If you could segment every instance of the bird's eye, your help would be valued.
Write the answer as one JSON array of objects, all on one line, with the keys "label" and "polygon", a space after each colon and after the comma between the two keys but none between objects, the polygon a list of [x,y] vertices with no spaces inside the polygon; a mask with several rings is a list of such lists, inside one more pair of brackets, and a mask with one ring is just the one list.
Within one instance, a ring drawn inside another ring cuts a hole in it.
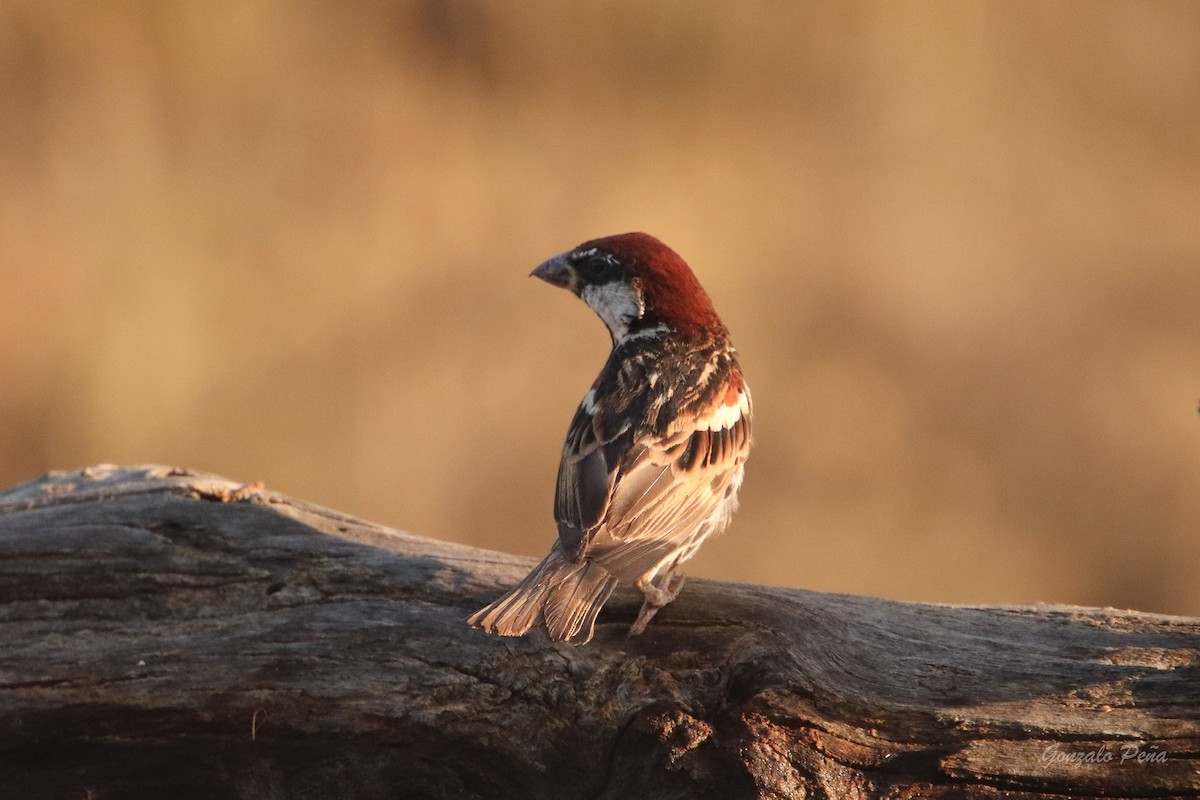
[{"label": "bird's eye", "polygon": [[586,258],[579,267],[581,277],[586,281],[592,283],[603,283],[613,279],[617,276],[618,268],[614,260],[609,256],[601,254],[593,254]]}]

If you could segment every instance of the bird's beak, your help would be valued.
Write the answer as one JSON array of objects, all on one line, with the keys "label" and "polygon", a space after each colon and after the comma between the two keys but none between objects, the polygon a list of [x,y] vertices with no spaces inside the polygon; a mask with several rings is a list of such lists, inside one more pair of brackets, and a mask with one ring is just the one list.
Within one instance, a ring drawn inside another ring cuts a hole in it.
[{"label": "bird's beak", "polygon": [[574,269],[569,264],[564,254],[552,258],[542,263],[530,273],[532,277],[536,277],[552,285],[562,288],[571,288],[575,275]]}]

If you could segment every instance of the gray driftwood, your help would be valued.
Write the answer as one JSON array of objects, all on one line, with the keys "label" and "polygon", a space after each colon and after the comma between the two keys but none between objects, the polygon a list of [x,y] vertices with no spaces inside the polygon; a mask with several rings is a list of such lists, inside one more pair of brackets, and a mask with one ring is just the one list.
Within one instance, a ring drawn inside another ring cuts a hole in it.
[{"label": "gray driftwood", "polygon": [[162,468],[98,468],[43,478],[0,494],[0,798],[430,798],[1155,797],[1200,795],[1200,620],[1074,607],[945,607],[697,580],[634,641],[624,636],[639,604],[632,591],[619,592],[602,615],[596,640],[582,648],[550,643],[538,633],[522,639],[492,638],[467,627],[462,619],[524,573],[532,561],[415,537],[218,477]]}]

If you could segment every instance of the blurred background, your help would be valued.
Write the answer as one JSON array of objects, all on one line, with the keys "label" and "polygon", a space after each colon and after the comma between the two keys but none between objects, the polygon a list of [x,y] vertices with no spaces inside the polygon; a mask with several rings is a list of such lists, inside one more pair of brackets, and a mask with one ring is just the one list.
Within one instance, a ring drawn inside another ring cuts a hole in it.
[{"label": "blurred background", "polygon": [[1189,2],[730,3],[700,0],[618,0],[609,3],[218,0],[203,3],[7,0],[0,4],[0,485],[99,462],[171,464],[216,472],[432,537],[540,557],[553,539],[552,492],[563,433],[610,345],[602,324],[573,297],[526,277],[539,261],[591,237],[636,229],[657,234],[691,262],[735,336],[756,401],[756,444],[735,525],[699,553],[689,574],[924,601],[979,603],[1053,601],[1200,615],[1200,5]]}]

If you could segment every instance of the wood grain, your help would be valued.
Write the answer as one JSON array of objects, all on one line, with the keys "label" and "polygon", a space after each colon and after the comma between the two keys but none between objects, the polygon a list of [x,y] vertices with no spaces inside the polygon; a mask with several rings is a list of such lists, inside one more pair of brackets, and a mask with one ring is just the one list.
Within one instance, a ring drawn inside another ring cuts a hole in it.
[{"label": "wood grain", "polygon": [[524,574],[533,561],[416,537],[216,476],[158,467],[105,467],[51,475],[0,494],[0,797],[41,798],[399,798],[1163,797],[1200,795],[1200,620],[1121,611],[1057,606],[955,608],[695,579],[641,638],[624,637],[640,603],[632,590],[620,589],[601,616],[595,641],[582,648],[550,643],[538,633],[519,639],[492,638],[465,625],[463,618]]}]

